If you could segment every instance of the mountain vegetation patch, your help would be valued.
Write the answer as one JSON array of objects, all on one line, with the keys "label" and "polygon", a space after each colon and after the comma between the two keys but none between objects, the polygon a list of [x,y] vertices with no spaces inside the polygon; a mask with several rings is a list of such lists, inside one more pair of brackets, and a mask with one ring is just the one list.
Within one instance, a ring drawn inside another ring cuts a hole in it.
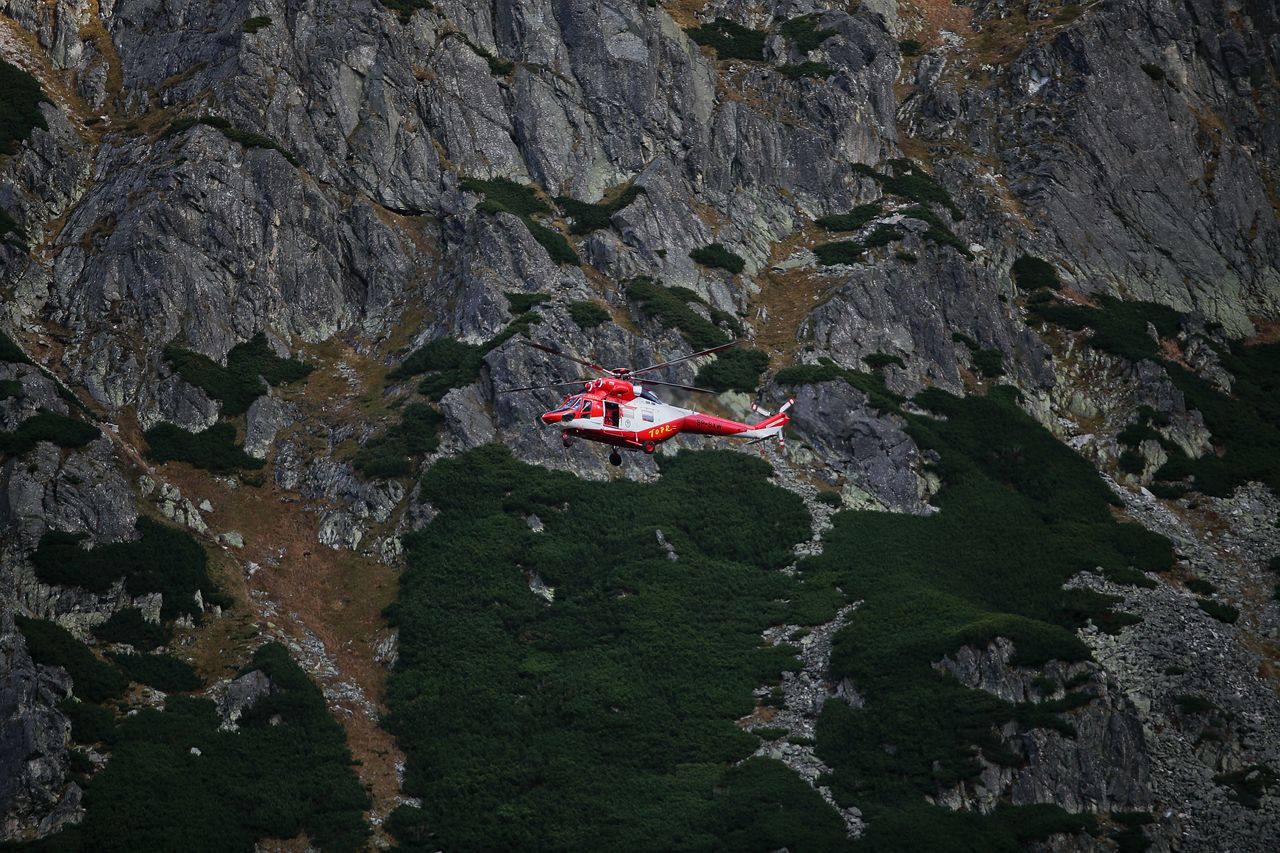
[{"label": "mountain vegetation patch", "polygon": [[707,267],[724,269],[734,274],[741,273],[745,267],[745,260],[719,243],[711,243],[693,250],[688,254],[695,262]]},{"label": "mountain vegetation patch", "polygon": [[[742,454],[718,450],[660,459],[661,476],[654,484],[590,482],[516,462],[505,447],[487,446],[433,465],[420,482],[422,497],[440,511],[430,524],[405,539],[408,566],[389,616],[400,632],[400,658],[388,687],[389,725],[407,754],[405,790],[422,801],[421,810],[402,809],[389,824],[406,849],[680,849],[713,847],[726,838],[768,839],[769,847],[841,849],[845,833],[837,815],[806,785],[778,762],[748,760],[759,741],[733,722],[753,709],[752,689],[799,665],[792,649],[762,645],[760,631],[785,621],[794,581],[776,570],[792,560],[792,544],[808,536],[808,516],[799,498],[767,482],[768,465]],[[532,576],[555,588],[550,603],[529,590]],[[673,562],[656,539],[658,529],[680,556]],[[532,512],[545,527],[535,535],[524,520]]]},{"label": "mountain vegetation patch", "polygon": [[145,431],[144,435],[147,445],[146,454],[148,458],[158,463],[181,461],[211,472],[227,474],[244,469],[259,469],[265,462],[247,454],[236,440],[236,429],[230,422],[220,421],[202,431],[192,432],[171,423],[160,423]]},{"label": "mountain vegetation patch", "polygon": [[[78,587],[96,593],[106,592],[118,579],[124,578],[126,591],[135,596],[158,591],[163,596],[162,615],[167,618],[185,614],[198,617],[200,611],[193,598],[198,591],[205,602],[229,607],[231,602],[208,575],[206,554],[197,541],[185,531],[165,525],[144,516],[135,522],[139,538],[132,541],[98,544],[91,548],[83,547],[84,535],[48,530],[30,556],[38,578],[47,583]],[[131,617],[120,617],[122,622],[112,630],[126,631],[135,636],[143,630]]]},{"label": "mountain vegetation patch", "polygon": [[705,300],[687,288],[663,286],[651,278],[643,277],[634,279],[626,284],[625,292],[627,299],[643,313],[658,322],[661,326],[679,331],[693,348],[699,350],[711,348],[728,342],[730,338],[722,328],[693,309],[692,305],[706,306]]},{"label": "mountain vegetation patch", "polygon": [[300,360],[280,357],[274,353],[261,331],[248,341],[238,344],[229,351],[225,367],[204,355],[172,345],[165,347],[164,358],[167,364],[187,382],[204,390],[210,398],[218,400],[222,405],[222,415],[227,416],[242,415],[257,398],[268,392],[268,385],[276,386],[304,380],[312,371],[312,366]]},{"label": "mountain vegetation patch", "polygon": [[47,441],[65,449],[74,449],[84,447],[102,434],[98,428],[80,421],[54,412],[39,411],[22,422],[14,431],[0,431],[0,455],[22,455],[33,449],[38,442]]},{"label": "mountain vegetation patch", "polygon": [[114,849],[129,850],[254,851],[259,840],[306,836],[320,849],[350,853],[366,848],[369,831],[362,814],[371,804],[354,771],[342,728],[329,713],[322,693],[277,642],[259,647],[246,671],[259,670],[269,678],[273,689],[242,712],[235,731],[220,730],[221,719],[212,700],[175,695],[166,698],[164,709],[144,708],[108,727],[100,716],[94,736],[111,739],[111,757],[106,767],[94,776],[85,796],[86,815],[81,823],[68,825],[56,835],[20,847],[31,853]]},{"label": "mountain vegetation patch", "polygon": [[[978,752],[997,754],[996,729],[1008,723],[1073,732],[1064,714],[1091,698],[1083,692],[1055,702],[1016,706],[960,684],[932,665],[965,644],[981,647],[997,635],[1013,640],[1015,665],[1038,666],[1049,660],[1086,661],[1090,653],[1074,632],[1088,621],[1113,632],[1134,619],[1113,611],[1118,599],[1061,585],[1077,572],[1108,566],[1161,571],[1173,562],[1169,542],[1137,525],[1117,523],[1109,512],[1114,498],[1088,462],[1058,442],[1018,407],[1015,390],[1001,387],[982,397],[957,398],[935,389],[918,394],[914,402],[939,417],[905,413],[909,433],[921,448],[939,454],[936,472],[945,484],[935,500],[941,511],[929,517],[853,510],[838,513],[822,554],[798,564],[805,591],[793,599],[793,607],[815,609],[799,622],[820,621],[839,600],[861,601],[857,614],[834,638],[831,678],[850,678],[867,702],[858,709],[838,701],[825,704],[817,730],[817,753],[834,770],[830,782],[839,803],[858,806],[869,818],[865,849],[1014,849],[1026,840],[1089,820],[1050,806],[1033,812],[1005,807],[982,819],[926,804],[925,798],[979,773]],[[955,839],[975,838],[956,848]]]},{"label": "mountain vegetation patch", "polygon": [[753,393],[758,390],[761,376],[768,366],[769,358],[767,354],[759,350],[745,349],[733,349],[716,355],[715,360],[699,369],[695,379],[695,384],[716,391],[727,391],[732,390],[747,393]]},{"label": "mountain vegetation patch", "polygon": [[47,124],[40,110],[40,104],[49,102],[36,79],[24,70],[4,60],[0,60],[0,154],[12,155],[17,153],[20,142],[26,139],[35,128],[47,130]]},{"label": "mountain vegetation patch", "polygon": [[768,33],[752,29],[725,18],[716,18],[713,22],[696,27],[690,28],[686,31],[691,39],[700,45],[712,48],[720,60],[737,59],[757,62],[762,61],[765,41]]},{"label": "mountain vegetation patch", "polygon": [[570,230],[570,234],[583,235],[595,230],[610,227],[610,220],[613,214],[629,206],[645,190],[641,187],[633,185],[621,191],[611,201],[595,203],[582,202],[567,196],[557,197],[556,201],[559,206],[573,221]]}]

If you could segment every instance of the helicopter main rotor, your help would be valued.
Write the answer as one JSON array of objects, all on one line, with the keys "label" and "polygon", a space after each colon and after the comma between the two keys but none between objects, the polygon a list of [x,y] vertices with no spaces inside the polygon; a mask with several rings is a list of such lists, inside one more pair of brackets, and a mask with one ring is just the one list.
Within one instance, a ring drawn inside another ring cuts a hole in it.
[{"label": "helicopter main rotor", "polygon": [[[609,369],[550,346],[532,341],[522,340],[522,344],[571,361],[612,378],[623,380],[703,356],[719,352],[737,345],[738,341],[734,341],[677,358],[635,369],[624,367]],[[571,386],[592,381],[589,377],[578,380],[515,388],[502,389],[497,393],[505,393]],[[646,379],[644,384],[659,385],[702,393],[716,393],[710,389],[653,379]]]}]

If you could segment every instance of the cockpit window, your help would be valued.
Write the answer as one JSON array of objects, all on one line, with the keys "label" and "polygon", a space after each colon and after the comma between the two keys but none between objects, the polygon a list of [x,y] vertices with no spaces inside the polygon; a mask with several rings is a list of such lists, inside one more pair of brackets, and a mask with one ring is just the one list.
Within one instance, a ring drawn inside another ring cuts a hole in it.
[{"label": "cockpit window", "polygon": [[646,389],[641,391],[640,396],[644,399],[657,403],[662,402],[650,391]]}]

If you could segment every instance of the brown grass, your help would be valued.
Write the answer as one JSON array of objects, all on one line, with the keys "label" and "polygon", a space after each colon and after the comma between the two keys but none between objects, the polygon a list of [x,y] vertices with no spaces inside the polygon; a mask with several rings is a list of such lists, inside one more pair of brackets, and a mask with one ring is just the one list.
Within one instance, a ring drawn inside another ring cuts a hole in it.
[{"label": "brown grass", "polygon": [[[798,330],[813,310],[839,288],[842,280],[813,268],[800,268],[782,271],[773,269],[773,265],[788,257],[800,248],[810,248],[823,240],[825,233],[810,225],[801,228],[774,244],[768,262],[755,279],[761,290],[751,298],[748,307],[748,320],[755,328],[757,346],[769,354],[775,369],[791,364],[801,343],[796,338]],[[755,308],[764,308],[768,314],[767,322],[755,318]]]}]

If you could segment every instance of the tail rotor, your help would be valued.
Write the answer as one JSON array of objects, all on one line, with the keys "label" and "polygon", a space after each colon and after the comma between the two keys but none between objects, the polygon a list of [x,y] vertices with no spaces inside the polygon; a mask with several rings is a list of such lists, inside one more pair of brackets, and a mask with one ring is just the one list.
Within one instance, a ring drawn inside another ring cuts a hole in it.
[{"label": "tail rotor", "polygon": [[750,444],[755,444],[776,436],[779,449],[785,448],[784,426],[790,421],[784,414],[794,405],[794,398],[790,398],[774,413],[754,402],[751,406],[752,411],[764,417],[766,425],[770,420],[777,418],[776,422],[767,426],[777,428],[771,435],[766,435],[754,440]]}]

